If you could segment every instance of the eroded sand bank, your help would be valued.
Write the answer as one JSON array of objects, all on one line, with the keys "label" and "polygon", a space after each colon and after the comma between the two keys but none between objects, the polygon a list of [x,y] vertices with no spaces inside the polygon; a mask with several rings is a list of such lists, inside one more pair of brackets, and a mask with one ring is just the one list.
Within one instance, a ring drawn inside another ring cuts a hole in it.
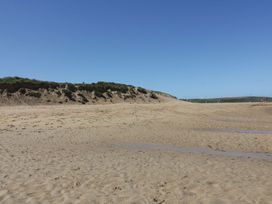
[{"label": "eroded sand bank", "polygon": [[[241,152],[267,154],[272,154],[272,104],[194,104],[182,102],[171,102],[158,104],[128,104],[100,105],[32,106],[0,107],[0,203],[263,203],[272,203],[272,163],[270,159],[216,154],[165,151],[164,147],[176,147],[204,149],[222,152]],[[144,144],[148,147],[156,145],[161,148],[128,148],[130,144]]]}]

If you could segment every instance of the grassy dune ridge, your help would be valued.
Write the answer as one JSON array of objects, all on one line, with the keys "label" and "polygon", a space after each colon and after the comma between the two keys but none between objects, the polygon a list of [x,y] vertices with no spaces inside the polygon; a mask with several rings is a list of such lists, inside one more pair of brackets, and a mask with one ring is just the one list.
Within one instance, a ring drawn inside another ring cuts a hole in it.
[{"label": "grassy dune ridge", "polygon": [[80,83],[58,82],[44,81],[26,78],[16,77],[7,77],[3,78],[0,78],[0,105],[7,105],[11,104],[15,105],[24,104],[29,104],[33,105],[38,104],[52,104],[75,103],[85,104],[88,103],[92,104],[130,102],[130,103],[139,102],[149,103],[160,102],[167,100],[175,100],[176,98],[166,93],[151,90],[140,87],[118,83],[100,81],[96,83]]}]

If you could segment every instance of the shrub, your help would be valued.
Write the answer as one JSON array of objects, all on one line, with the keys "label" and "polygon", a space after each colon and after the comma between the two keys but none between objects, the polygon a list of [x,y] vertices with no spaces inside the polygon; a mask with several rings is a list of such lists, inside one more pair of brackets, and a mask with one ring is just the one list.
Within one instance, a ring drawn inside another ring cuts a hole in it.
[{"label": "shrub", "polygon": [[147,94],[147,90],[143,88],[139,87],[137,89],[140,93]]}]

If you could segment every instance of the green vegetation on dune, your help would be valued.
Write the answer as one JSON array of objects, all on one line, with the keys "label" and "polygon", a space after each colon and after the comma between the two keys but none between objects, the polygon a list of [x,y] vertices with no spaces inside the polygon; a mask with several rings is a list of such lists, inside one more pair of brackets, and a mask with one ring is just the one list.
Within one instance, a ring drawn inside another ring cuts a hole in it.
[{"label": "green vegetation on dune", "polygon": [[43,81],[32,79],[27,78],[15,77],[3,77],[5,78],[0,78],[0,84],[10,84],[25,83],[38,84],[45,83],[49,84],[51,83],[55,83],[53,82]]},{"label": "green vegetation on dune", "polygon": [[84,84],[75,84],[77,85],[79,90],[94,91],[98,93],[103,93],[107,91],[108,90],[115,91],[123,93],[126,93],[129,89],[129,87],[134,87],[130,85],[121,84],[110,82],[96,82],[98,83]]},{"label": "green vegetation on dune", "polygon": [[182,99],[185,101],[196,103],[231,103],[248,102],[272,102],[272,97],[263,97],[253,96],[249,96],[247,97],[231,97],[219,98],[201,99]]},{"label": "green vegetation on dune", "polygon": [[26,88],[34,90],[36,90],[40,88],[46,88],[44,89],[52,88],[56,88],[59,84],[60,83],[53,82],[43,81],[25,78],[17,77],[6,77],[4,78],[0,78],[0,89],[4,90],[5,89],[10,92],[15,92],[19,90],[21,88]]},{"label": "green vegetation on dune", "polygon": [[108,90],[115,91],[123,93],[125,93],[133,86],[129,85],[122,84],[110,82],[100,82],[88,84],[82,83],[80,84],[62,83],[53,82],[36,80],[32,79],[17,77],[7,77],[3,78],[0,78],[0,89],[4,90],[4,89],[8,91],[9,92],[15,92],[22,88],[32,89],[33,90],[37,90],[41,88],[43,89],[47,89],[51,88],[53,89],[59,87],[63,88],[68,85],[68,89],[73,90],[79,90],[94,91],[97,93],[103,93],[107,91]]}]

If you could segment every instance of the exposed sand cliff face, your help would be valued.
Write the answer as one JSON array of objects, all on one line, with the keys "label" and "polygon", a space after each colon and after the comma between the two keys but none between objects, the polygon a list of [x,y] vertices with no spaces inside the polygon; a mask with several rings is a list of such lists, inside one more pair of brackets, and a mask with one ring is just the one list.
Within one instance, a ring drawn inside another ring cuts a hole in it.
[{"label": "exposed sand cliff face", "polygon": [[[185,102],[176,101],[167,103],[147,104],[120,104],[92,105],[10,106],[0,107],[0,203],[78,203],[82,204],[97,203],[107,203],[200,204],[272,204],[272,163],[269,156],[272,152],[272,104],[258,103],[230,104],[193,104]],[[178,151],[185,147],[185,151]]]},{"label": "exposed sand cliff face", "polygon": [[33,88],[31,86],[13,87],[13,85],[6,86],[1,88],[0,84],[0,105],[19,105],[26,104],[30,105],[45,104],[90,104],[113,103],[120,103],[124,102],[131,103],[157,103],[170,100],[175,100],[175,98],[169,95],[144,89],[131,86],[121,85],[126,87],[125,88],[117,91],[109,89],[105,90],[105,88],[99,91],[90,89],[84,85],[61,84],[53,87],[49,87]]}]

